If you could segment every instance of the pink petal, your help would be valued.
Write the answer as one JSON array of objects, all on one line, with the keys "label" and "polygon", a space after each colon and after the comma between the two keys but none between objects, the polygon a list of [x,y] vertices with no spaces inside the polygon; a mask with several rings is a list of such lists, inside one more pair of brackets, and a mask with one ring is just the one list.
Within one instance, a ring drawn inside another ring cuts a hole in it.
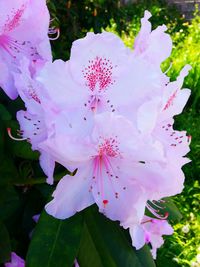
[{"label": "pink petal", "polygon": [[88,166],[87,168],[79,168],[75,176],[71,176],[67,175],[62,178],[58,184],[56,189],[53,194],[53,200],[47,204],[45,208],[48,213],[53,216],[59,219],[65,219],[93,204],[94,202],[91,192],[89,191],[91,183],[91,179],[89,179],[91,176],[90,172],[92,167]]},{"label": "pink petal", "polygon": [[137,225],[133,225],[129,230],[132,241],[132,244],[137,250],[142,248],[145,244],[145,233],[142,227],[143,226]]},{"label": "pink petal", "polygon": [[52,185],[54,181],[53,176],[55,166],[55,162],[50,155],[42,151],[40,157],[39,162],[40,160],[40,165],[44,172],[47,176],[47,178],[46,182],[51,185]]},{"label": "pink petal", "polygon": [[138,35],[135,40],[134,49],[134,54],[137,56],[142,56],[148,61],[158,66],[167,58],[170,56],[172,48],[172,41],[169,35],[164,32],[167,30],[166,25],[160,26],[151,32],[151,24],[148,20],[151,16],[151,14],[147,11],[145,11],[145,13],[144,17],[141,21],[142,26],[140,31]]}]

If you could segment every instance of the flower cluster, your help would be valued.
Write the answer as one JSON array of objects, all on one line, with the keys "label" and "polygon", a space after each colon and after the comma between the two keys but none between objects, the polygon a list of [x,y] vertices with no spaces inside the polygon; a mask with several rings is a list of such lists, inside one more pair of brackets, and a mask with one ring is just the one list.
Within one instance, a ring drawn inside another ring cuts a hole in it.
[{"label": "flower cluster", "polygon": [[[20,124],[23,139],[27,139],[32,145],[32,149],[40,151],[40,164],[47,176],[47,183],[53,184],[53,174],[56,162],[62,165],[71,172],[76,171],[75,175],[66,175],[59,182],[53,194],[53,200],[46,205],[46,211],[51,215],[60,219],[65,219],[95,203],[99,206],[99,211],[112,220],[117,220],[125,228],[129,228],[134,246],[138,249],[146,243],[150,242],[152,246],[152,254],[156,257],[156,249],[163,243],[162,234],[172,234],[172,227],[164,220],[167,216],[160,217],[149,203],[179,193],[183,190],[184,176],[181,167],[189,161],[185,156],[189,151],[190,137],[186,136],[186,132],[173,130],[174,116],[181,113],[190,94],[190,89],[181,89],[185,77],[190,69],[188,65],[184,67],[176,81],[170,82],[169,77],[161,71],[160,64],[171,54],[172,42],[170,37],[166,32],[166,26],[161,26],[152,31],[149,19],[151,15],[147,10],[141,21],[142,25],[139,33],[135,40],[134,49],[130,49],[125,46],[121,39],[112,33],[104,32],[100,34],[88,33],[85,38],[75,41],[72,46],[70,59],[66,62],[56,59],[52,64],[48,38],[49,16],[44,0],[14,1],[9,0],[5,7],[2,3],[6,15],[0,21],[0,64],[1,68],[0,85],[10,98],[14,99],[19,95],[25,103],[26,110],[17,111],[17,118]],[[144,218],[146,207],[159,219]],[[31,24],[35,10],[42,12],[36,16],[38,23]]]}]

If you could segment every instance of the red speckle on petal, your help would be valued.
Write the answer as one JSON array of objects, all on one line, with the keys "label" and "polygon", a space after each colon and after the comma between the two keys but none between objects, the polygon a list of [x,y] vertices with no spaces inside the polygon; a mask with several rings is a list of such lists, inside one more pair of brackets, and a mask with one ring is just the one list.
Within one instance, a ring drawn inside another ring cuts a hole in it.
[{"label": "red speckle on petal", "polygon": [[20,20],[23,14],[26,7],[24,4],[19,8],[20,9],[14,10],[13,11],[12,10],[11,19],[9,15],[7,19],[7,20],[4,26],[4,32],[8,32],[12,30],[17,27],[20,23]]},{"label": "red speckle on petal", "polygon": [[177,93],[178,90],[176,90],[170,97],[167,102],[163,109],[163,110],[167,110],[172,104],[173,106],[173,102],[176,97]]},{"label": "red speckle on petal", "polygon": [[108,200],[104,199],[106,200],[103,200],[103,201],[104,209],[108,203]]}]

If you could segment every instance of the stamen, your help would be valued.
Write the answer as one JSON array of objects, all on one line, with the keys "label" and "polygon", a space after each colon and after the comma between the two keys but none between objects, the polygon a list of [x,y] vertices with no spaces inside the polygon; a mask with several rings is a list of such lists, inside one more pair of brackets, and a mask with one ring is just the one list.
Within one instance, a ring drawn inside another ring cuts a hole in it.
[{"label": "stamen", "polygon": [[147,203],[146,206],[151,213],[157,218],[163,220],[167,219],[169,215],[169,213],[167,212],[164,214],[159,214],[157,213],[161,210],[155,209],[153,207]]},{"label": "stamen", "polygon": [[24,141],[28,139],[26,138],[17,138],[12,136],[11,132],[11,128],[7,128],[7,132],[9,137],[14,140],[17,141]]},{"label": "stamen", "polygon": [[152,202],[153,205],[160,209],[164,209],[164,207],[158,205],[156,201],[154,199]]},{"label": "stamen", "polygon": [[147,222],[152,222],[152,219],[150,219],[148,220],[140,223],[142,224],[149,223]]},{"label": "stamen", "polygon": [[48,34],[51,35],[57,34],[56,35],[55,37],[49,37],[49,40],[57,40],[60,36],[60,29],[58,28],[49,28]]}]

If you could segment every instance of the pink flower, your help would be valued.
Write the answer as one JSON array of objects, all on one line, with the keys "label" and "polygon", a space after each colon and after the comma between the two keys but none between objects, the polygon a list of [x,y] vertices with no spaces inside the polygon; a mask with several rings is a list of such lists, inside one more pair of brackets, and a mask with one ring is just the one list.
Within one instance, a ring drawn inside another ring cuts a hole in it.
[{"label": "pink flower", "polygon": [[[47,212],[56,218],[64,219],[69,217],[94,203],[98,205],[100,211],[113,220],[119,220],[122,226],[126,228],[139,225],[143,217],[147,200],[152,201],[180,193],[183,187],[184,175],[181,168],[189,160],[185,157],[189,149],[189,143],[185,132],[180,132],[173,129],[173,116],[181,112],[190,94],[188,89],[181,90],[184,78],[189,70],[188,65],[183,69],[175,82],[169,82],[169,78],[162,73],[159,65],[168,55],[170,48],[169,36],[164,33],[165,27],[159,28],[152,32],[147,18],[150,14],[146,13],[141,32],[136,40],[134,52],[125,47],[121,40],[113,34],[105,32],[98,34],[88,33],[86,37],[73,43],[70,60],[66,62],[57,59],[54,63],[49,62],[38,72],[30,73],[29,65],[25,63],[20,66],[21,72],[14,75],[16,86],[21,97],[25,103],[27,110],[18,112],[17,116],[20,123],[23,134],[32,144],[33,149],[41,151],[40,164],[52,184],[54,165],[56,161],[72,172],[77,169],[75,176],[66,175],[62,178],[53,194],[53,200],[46,205]],[[166,41],[168,45],[156,56],[156,49]],[[138,50],[141,44],[142,49]]]},{"label": "pink flower", "polygon": [[1,13],[0,26],[0,62],[2,75],[0,77],[0,85],[11,99],[15,99],[18,95],[13,82],[12,71],[17,72],[19,61],[24,56],[28,58],[30,62],[30,67],[33,71],[37,67],[44,61],[51,60],[51,54],[49,40],[47,34],[48,34],[49,20],[49,14],[45,0],[33,1],[35,0],[19,0],[15,1],[9,0],[7,1],[1,1],[0,6]]},{"label": "pink flower", "polygon": [[[144,139],[149,139],[150,137],[152,141],[157,143],[158,146],[162,147],[163,155],[166,159],[164,164],[153,163],[151,162],[146,162],[146,166],[142,167],[146,170],[147,177],[152,177],[152,179],[145,179],[142,181],[143,187],[153,190],[152,184],[156,183],[157,187],[152,196],[152,199],[158,199],[163,197],[177,194],[182,191],[184,182],[184,174],[181,169],[183,165],[190,161],[185,157],[189,150],[190,138],[187,136],[185,131],[178,131],[173,129],[173,122],[174,124],[173,116],[181,113],[189,97],[190,93],[190,89],[181,89],[184,79],[191,67],[187,65],[184,67],[176,81],[170,82],[165,86],[161,96],[145,102],[139,107],[137,114],[137,125]],[[162,184],[158,183],[161,178]],[[136,168],[134,173],[137,173]],[[138,169],[138,176],[140,172]]]},{"label": "pink flower", "polygon": [[5,263],[5,267],[25,267],[25,261],[21,258],[14,252],[12,252],[11,255],[11,262],[7,263]]},{"label": "pink flower", "polygon": [[151,18],[151,13],[147,11],[145,11],[144,18],[142,18],[141,23],[142,24],[141,29],[138,35],[135,40],[134,47],[134,55],[137,56],[145,58],[148,62],[150,62],[158,67],[159,67],[162,62],[168,57],[170,56],[172,48],[172,41],[169,35],[164,32],[167,30],[167,27],[164,25],[157,27],[155,30],[151,31],[151,24],[149,21],[150,16]]},{"label": "pink flower", "polygon": [[44,108],[45,107],[40,104],[47,101],[48,97],[43,87],[39,82],[35,80],[34,76],[33,74],[31,78],[31,73],[29,69],[29,64],[28,59],[24,58],[19,62],[19,68],[20,72],[13,74],[15,86],[20,96],[25,103],[27,110],[25,111],[21,110],[17,112],[17,118],[19,122],[23,139],[27,139],[32,145],[32,150],[39,150],[41,154],[40,157],[40,164],[44,172],[47,176],[47,183],[53,184],[53,174],[55,163],[52,157],[43,151],[38,148],[38,144],[46,139],[48,135],[48,131],[51,127],[52,121],[48,120],[45,115]]},{"label": "pink flower", "polygon": [[[145,158],[145,154],[139,153],[141,140],[138,139],[134,128],[130,121],[123,117],[112,113],[102,113],[93,117],[94,121],[87,133],[80,131],[84,126],[80,124],[80,129],[75,135],[70,133],[73,129],[73,124],[69,126],[63,124],[62,130],[58,129],[55,136],[46,140],[42,143],[40,143],[40,147],[48,153],[52,153],[57,161],[70,169],[78,168],[77,172],[75,176],[66,176],[62,178],[53,194],[54,199],[46,206],[47,212],[57,218],[64,219],[85,208],[96,202],[99,207],[99,210],[112,220],[118,220],[127,227],[126,221],[130,216],[133,222],[140,221],[145,209],[147,198],[142,188],[138,183],[131,180],[134,170],[133,163],[140,165],[139,161]],[[131,214],[135,214],[134,218]]]},{"label": "pink flower", "polygon": [[74,42],[72,46],[70,60],[66,63],[58,59],[54,63],[48,62],[38,75],[37,80],[43,84],[51,98],[60,110],[69,108],[78,109],[77,115],[83,120],[87,119],[95,113],[105,112],[105,111],[123,114],[128,114],[127,110],[132,112],[140,104],[145,101],[148,93],[150,87],[152,96],[156,93],[160,92],[160,87],[164,86],[169,79],[163,74],[141,58],[134,58],[130,49],[126,48],[121,39],[112,33],[104,32],[100,34],[88,33],[85,38],[80,39]]},{"label": "pink flower", "polygon": [[130,227],[130,234],[132,239],[132,243],[135,248],[136,246],[136,249],[139,249],[143,247],[145,243],[150,243],[152,247],[151,251],[154,259],[156,259],[156,255],[157,249],[163,245],[164,241],[162,237],[164,235],[172,235],[173,233],[173,229],[169,223],[165,220],[160,220],[151,218],[145,215],[140,225],[135,225],[132,227]]}]

